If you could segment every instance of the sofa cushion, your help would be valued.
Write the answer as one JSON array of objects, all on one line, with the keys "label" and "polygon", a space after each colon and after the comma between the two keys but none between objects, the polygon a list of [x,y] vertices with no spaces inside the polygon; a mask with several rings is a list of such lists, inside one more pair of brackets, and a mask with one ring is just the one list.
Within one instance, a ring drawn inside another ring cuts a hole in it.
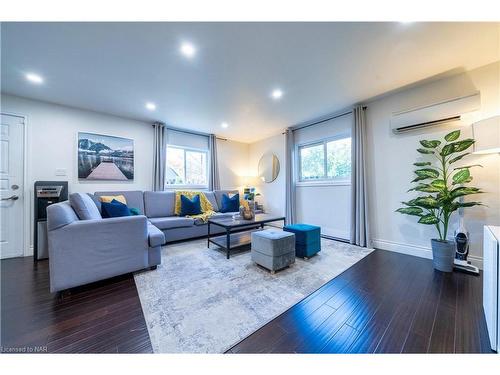
[{"label": "sofa cushion", "polygon": [[122,195],[125,197],[128,207],[132,208],[137,208],[141,214],[144,214],[144,200],[142,191],[107,191],[105,192],[95,192],[94,196],[95,195],[99,197],[104,196],[113,196]]},{"label": "sofa cushion", "polygon": [[148,232],[149,247],[156,247],[165,244],[165,237],[162,231],[160,230],[155,226],[150,223],[148,223],[148,228],[147,226]]},{"label": "sofa cushion", "polygon": [[144,200],[145,212],[146,216],[150,218],[158,217],[175,216],[175,192],[171,191],[153,192],[155,191],[145,191],[144,194]]},{"label": "sofa cushion", "polygon": [[101,211],[101,202],[99,197],[91,193],[87,193],[87,194],[93,201],[97,207],[100,213],[102,214]]},{"label": "sofa cushion", "polygon": [[68,201],[64,201],[62,202],[50,205],[47,208],[47,227],[48,231],[52,231],[72,223],[79,220],[74,210]]},{"label": "sofa cushion", "polygon": [[232,196],[239,193],[239,191],[237,190],[215,190],[214,192],[218,207],[219,210],[219,212],[222,206],[222,198],[223,194],[228,194],[226,195]]},{"label": "sofa cushion", "polygon": [[219,207],[216,199],[215,194],[213,191],[206,191],[204,193],[206,197],[211,204],[213,209],[215,212],[219,211]]},{"label": "sofa cushion", "polygon": [[69,197],[70,204],[80,220],[84,220],[101,219],[101,215],[96,205],[92,199],[87,194],[83,193],[72,193]]},{"label": "sofa cushion", "polygon": [[119,217],[130,216],[132,215],[130,209],[126,206],[128,205],[124,204],[117,200],[113,200],[110,202],[103,202],[101,203],[102,211],[102,217],[105,218],[110,218]]},{"label": "sofa cushion", "polygon": [[186,217],[170,216],[169,217],[153,218],[149,218],[150,222],[158,228],[162,230],[175,228],[188,227],[193,226],[195,221],[194,219]]}]

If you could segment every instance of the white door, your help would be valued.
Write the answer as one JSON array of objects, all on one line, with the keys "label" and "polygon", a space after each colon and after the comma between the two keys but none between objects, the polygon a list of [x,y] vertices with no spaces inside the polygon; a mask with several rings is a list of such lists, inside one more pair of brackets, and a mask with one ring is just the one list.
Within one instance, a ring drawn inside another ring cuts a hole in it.
[{"label": "white door", "polygon": [[6,258],[23,256],[24,232],[23,214],[24,206],[24,129],[24,118],[19,116],[9,115],[2,113],[0,125],[0,224],[0,258]]}]

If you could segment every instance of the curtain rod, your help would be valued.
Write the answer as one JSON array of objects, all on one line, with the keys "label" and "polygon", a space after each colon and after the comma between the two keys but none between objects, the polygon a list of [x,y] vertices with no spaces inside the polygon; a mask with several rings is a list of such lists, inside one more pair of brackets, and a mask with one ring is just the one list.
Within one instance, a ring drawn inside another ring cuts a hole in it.
[{"label": "curtain rod", "polygon": [[[211,135],[208,133],[206,133],[189,130],[182,129],[165,125],[164,124],[166,130],[171,130],[179,132],[181,132],[194,135],[204,136],[208,137]],[[219,140],[227,141],[229,139],[216,136],[216,139]],[[152,124],[153,127],[156,124]]]},{"label": "curtain rod", "polygon": [[[300,126],[292,127],[290,130],[295,131],[307,128],[311,126],[317,125],[334,119],[353,113],[353,109],[345,111],[344,112],[335,114],[336,115],[331,115],[325,118],[317,120],[311,123]],[[363,110],[366,110],[367,106],[362,106]],[[286,134],[286,131],[282,133],[282,134]]]}]

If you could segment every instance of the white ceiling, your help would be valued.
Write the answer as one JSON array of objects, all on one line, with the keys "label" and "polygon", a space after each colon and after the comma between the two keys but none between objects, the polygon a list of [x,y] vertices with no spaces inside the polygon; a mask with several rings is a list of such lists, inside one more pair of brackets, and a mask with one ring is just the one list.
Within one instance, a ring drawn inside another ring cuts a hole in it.
[{"label": "white ceiling", "polygon": [[[471,69],[499,60],[499,23],[176,23],[3,23],[1,30],[1,92],[149,121],[162,121],[172,126],[217,134],[245,142],[251,142],[276,133],[288,126],[313,119],[386,92],[453,69]],[[178,52],[181,41],[192,42],[199,49],[194,59],[188,60]],[[34,85],[24,79],[25,72],[35,72],[45,77],[44,85]],[[270,93],[277,86],[285,93],[280,101],[270,100]],[[157,103],[157,111],[151,112],[144,107],[147,101]],[[225,130],[219,126],[226,121],[230,126]]]}]

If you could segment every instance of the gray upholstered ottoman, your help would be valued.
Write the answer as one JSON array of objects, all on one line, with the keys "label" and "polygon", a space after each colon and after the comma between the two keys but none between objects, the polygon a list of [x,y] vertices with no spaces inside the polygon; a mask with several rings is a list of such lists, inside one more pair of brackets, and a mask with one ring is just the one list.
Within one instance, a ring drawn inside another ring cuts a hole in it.
[{"label": "gray upholstered ottoman", "polygon": [[295,235],[292,233],[279,230],[270,229],[268,230],[257,231],[252,233],[251,244],[251,259],[256,263],[268,269],[273,273],[277,270],[279,270],[289,266],[295,262]]}]

